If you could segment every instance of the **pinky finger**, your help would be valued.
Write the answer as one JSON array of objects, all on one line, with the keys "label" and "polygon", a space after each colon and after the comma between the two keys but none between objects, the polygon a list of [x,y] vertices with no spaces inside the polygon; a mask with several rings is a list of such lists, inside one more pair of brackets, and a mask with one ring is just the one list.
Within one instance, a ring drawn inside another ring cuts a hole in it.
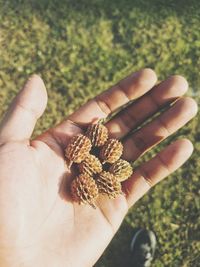
[{"label": "pinky finger", "polygon": [[183,164],[184,164],[191,155],[193,151],[193,146],[191,142],[187,139],[180,139],[171,144],[163,150],[157,154],[154,158],[144,163],[136,169],[131,178],[124,182],[123,187],[126,194],[127,202],[129,208],[139,199],[153,186],[175,171],[177,169]]}]

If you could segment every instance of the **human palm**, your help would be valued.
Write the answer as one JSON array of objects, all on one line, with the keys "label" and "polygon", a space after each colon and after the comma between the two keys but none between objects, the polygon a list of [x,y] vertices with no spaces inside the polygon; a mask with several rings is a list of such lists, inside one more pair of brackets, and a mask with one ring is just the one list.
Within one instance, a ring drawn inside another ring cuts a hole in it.
[{"label": "human palm", "polygon": [[[86,205],[80,205],[72,201],[69,190],[69,185],[74,176],[65,164],[64,151],[71,137],[82,131],[87,124],[106,117],[110,113],[129,101],[140,97],[137,101],[122,110],[106,124],[112,137],[123,139],[124,149],[123,157],[131,161],[135,160],[141,155],[181,127],[195,115],[197,107],[194,101],[190,98],[181,97],[187,89],[187,82],[181,76],[173,76],[158,85],[154,86],[156,79],[155,73],[149,69],[145,69],[130,76],[86,104],[58,125],[32,140],[30,138],[36,122],[45,109],[47,98],[45,87],[41,79],[37,75],[32,76],[25,86],[14,100],[1,123],[0,130],[0,250],[0,265],[6,267],[30,266],[75,267],[88,267],[93,265],[101,255],[120,225],[129,208],[155,184],[182,165],[190,155],[192,151],[192,144],[186,139],[179,140],[170,145],[149,161],[141,164],[134,172],[131,178],[122,184],[125,194],[111,200],[104,196],[98,197],[96,209]],[[141,125],[144,121],[174,100],[178,100],[170,108],[138,130],[130,134],[131,130]]]}]

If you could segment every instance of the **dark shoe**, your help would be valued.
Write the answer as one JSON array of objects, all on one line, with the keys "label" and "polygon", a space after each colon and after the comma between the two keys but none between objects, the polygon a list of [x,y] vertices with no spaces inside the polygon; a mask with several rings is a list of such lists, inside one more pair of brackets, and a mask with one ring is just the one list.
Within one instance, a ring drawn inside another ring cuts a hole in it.
[{"label": "dark shoe", "polygon": [[141,229],[137,231],[133,237],[131,244],[131,251],[132,257],[131,255],[132,263],[132,267],[150,267],[151,264],[154,257],[156,246],[156,238],[155,234],[151,231],[143,229]]}]

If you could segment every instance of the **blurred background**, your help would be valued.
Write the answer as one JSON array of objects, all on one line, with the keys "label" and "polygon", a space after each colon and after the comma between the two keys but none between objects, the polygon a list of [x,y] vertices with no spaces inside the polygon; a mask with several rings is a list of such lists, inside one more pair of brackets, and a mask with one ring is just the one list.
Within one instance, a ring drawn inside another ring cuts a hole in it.
[{"label": "blurred background", "polygon": [[[36,1],[14,0],[6,1],[0,0],[0,115],[2,115],[13,97],[23,85],[28,76],[35,72],[41,74],[47,86],[49,101],[45,114],[38,123],[35,131],[35,135],[58,122],[90,98],[101,92],[131,72],[146,67],[154,68],[160,81],[173,74],[184,75],[189,82],[190,88],[188,94],[192,96],[199,102],[200,98],[200,0],[189,0],[166,1],[162,0],[112,0],[108,1],[98,0],[44,0]],[[181,169],[153,189],[130,210],[119,231],[95,267],[126,267],[129,261],[129,245],[134,229],[140,227],[151,229],[157,233],[158,247],[153,267],[200,266],[200,141],[200,119],[198,114],[189,124],[158,147],[143,157],[139,162],[150,158],[165,145],[182,136],[188,137],[194,144],[195,148],[193,156]]]}]

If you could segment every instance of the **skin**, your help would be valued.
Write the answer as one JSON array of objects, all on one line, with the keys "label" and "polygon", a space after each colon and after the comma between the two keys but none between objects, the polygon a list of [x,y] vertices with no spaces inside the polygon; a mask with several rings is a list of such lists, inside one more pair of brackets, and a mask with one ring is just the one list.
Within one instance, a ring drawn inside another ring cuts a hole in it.
[{"label": "skin", "polygon": [[[64,150],[72,136],[82,131],[82,126],[102,118],[106,118],[108,114],[130,101],[139,97],[139,99],[120,112],[111,120],[107,124],[111,136],[123,139],[124,147],[123,159],[135,160],[151,148],[176,131],[191,119],[197,113],[197,106],[193,99],[182,96],[187,90],[188,84],[182,76],[173,76],[156,85],[156,74],[150,69],[144,69],[131,75],[87,103],[58,125],[48,130],[33,140],[30,140],[37,119],[43,114],[47,101],[47,93],[43,82],[39,76],[35,75],[31,77],[13,101],[0,125],[0,266],[9,267],[35,266],[72,267],[92,267],[103,252],[118,229],[129,208],[153,186],[181,166],[191,155],[193,147],[190,141],[186,139],[177,140],[147,162],[142,163],[134,172],[131,178],[123,183],[125,195],[121,195],[114,200],[110,200],[106,197],[98,197],[96,210],[87,205],[79,205],[71,200],[69,188],[73,175],[67,167],[64,158]],[[175,103],[150,122],[131,135],[130,130],[140,125],[148,118],[168,104],[175,101]]]}]

